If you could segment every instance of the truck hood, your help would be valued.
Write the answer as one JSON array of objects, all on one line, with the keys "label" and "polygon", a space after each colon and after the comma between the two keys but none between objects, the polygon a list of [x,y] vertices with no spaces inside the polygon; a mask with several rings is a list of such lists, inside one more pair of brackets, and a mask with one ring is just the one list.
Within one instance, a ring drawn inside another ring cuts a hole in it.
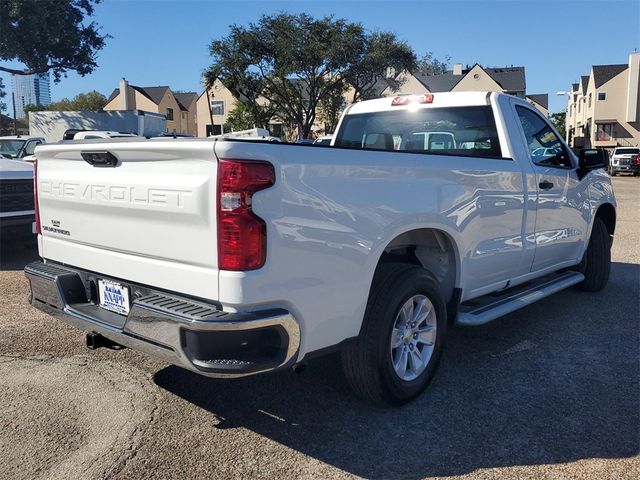
[{"label": "truck hood", "polygon": [[0,158],[0,179],[4,180],[7,179],[33,179],[33,165],[29,163],[19,160],[15,160],[4,158]]}]

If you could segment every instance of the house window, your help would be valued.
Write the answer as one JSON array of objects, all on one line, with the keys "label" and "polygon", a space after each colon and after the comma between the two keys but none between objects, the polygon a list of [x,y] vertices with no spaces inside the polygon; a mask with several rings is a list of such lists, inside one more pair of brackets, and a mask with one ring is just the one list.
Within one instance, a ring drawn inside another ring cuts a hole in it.
[{"label": "house window", "polygon": [[588,98],[588,108],[592,107],[591,106],[592,100],[592,93],[589,93]]},{"label": "house window", "polygon": [[211,111],[212,115],[220,115],[220,116],[225,114],[225,108],[224,101],[211,101]]},{"label": "house window", "polygon": [[273,123],[269,124],[269,130],[272,136],[278,137],[282,137],[284,132],[283,131],[283,125],[281,124],[280,124]]},{"label": "house window", "polygon": [[166,113],[166,119],[171,121],[172,120],[174,119],[173,113],[173,109],[171,108],[167,108]]},{"label": "house window", "polygon": [[610,141],[613,139],[614,131],[614,123],[603,123],[601,124],[597,124],[596,137],[596,141]]},{"label": "house window", "polygon": [[607,96],[606,92],[598,92],[597,100],[600,101],[605,101]]},{"label": "house window", "polygon": [[578,101],[578,113],[580,113],[581,109],[581,101]]}]

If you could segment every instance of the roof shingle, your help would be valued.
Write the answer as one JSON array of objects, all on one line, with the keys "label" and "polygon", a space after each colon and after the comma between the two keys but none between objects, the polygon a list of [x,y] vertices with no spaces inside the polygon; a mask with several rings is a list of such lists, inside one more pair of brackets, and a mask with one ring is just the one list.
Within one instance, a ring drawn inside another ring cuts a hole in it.
[{"label": "roof shingle", "polygon": [[[526,89],[525,72],[525,67],[484,68],[480,66],[487,74],[507,92],[524,92]],[[422,72],[412,72],[416,79],[426,87],[431,92],[450,92],[471,70],[473,67],[462,71],[462,75],[454,75],[452,70],[439,74],[429,75]]]},{"label": "roof shingle", "polygon": [[594,77],[595,87],[598,88],[602,85],[610,80],[627,69],[629,65],[623,64],[616,64],[614,65],[594,65],[592,66]]},{"label": "roof shingle", "polygon": [[580,83],[582,87],[582,95],[585,95],[586,93],[589,80],[590,77],[588,76],[581,76],[580,79],[581,77]]},{"label": "roof shingle", "polygon": [[196,101],[198,97],[197,93],[193,92],[182,92],[180,93],[174,93],[174,97],[175,97],[182,110],[188,110],[192,103]]},{"label": "roof shingle", "polygon": [[546,109],[548,109],[548,94],[531,94],[526,96],[528,97],[526,98],[530,99],[539,105]]}]

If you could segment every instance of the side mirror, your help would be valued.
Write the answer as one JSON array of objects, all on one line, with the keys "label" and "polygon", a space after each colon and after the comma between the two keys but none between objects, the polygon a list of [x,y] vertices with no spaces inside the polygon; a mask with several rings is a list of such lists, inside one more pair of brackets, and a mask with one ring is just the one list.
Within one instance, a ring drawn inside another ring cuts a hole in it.
[{"label": "side mirror", "polygon": [[584,149],[579,152],[579,167],[586,170],[591,170],[601,168],[606,168],[608,165],[608,155],[605,149]]}]

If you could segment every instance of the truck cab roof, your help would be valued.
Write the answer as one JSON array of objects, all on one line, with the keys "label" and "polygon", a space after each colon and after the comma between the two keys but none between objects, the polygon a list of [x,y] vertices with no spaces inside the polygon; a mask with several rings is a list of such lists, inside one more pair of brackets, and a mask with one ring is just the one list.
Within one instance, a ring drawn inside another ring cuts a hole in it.
[{"label": "truck cab roof", "polygon": [[[426,108],[487,105],[490,94],[501,95],[506,95],[501,93],[487,92],[438,92],[434,93],[424,92],[415,94],[401,94],[394,97],[387,97],[359,102],[351,105],[345,115],[379,112],[383,111],[412,110]],[[395,99],[402,99],[400,102]],[[420,98],[424,96],[429,98]]]}]

